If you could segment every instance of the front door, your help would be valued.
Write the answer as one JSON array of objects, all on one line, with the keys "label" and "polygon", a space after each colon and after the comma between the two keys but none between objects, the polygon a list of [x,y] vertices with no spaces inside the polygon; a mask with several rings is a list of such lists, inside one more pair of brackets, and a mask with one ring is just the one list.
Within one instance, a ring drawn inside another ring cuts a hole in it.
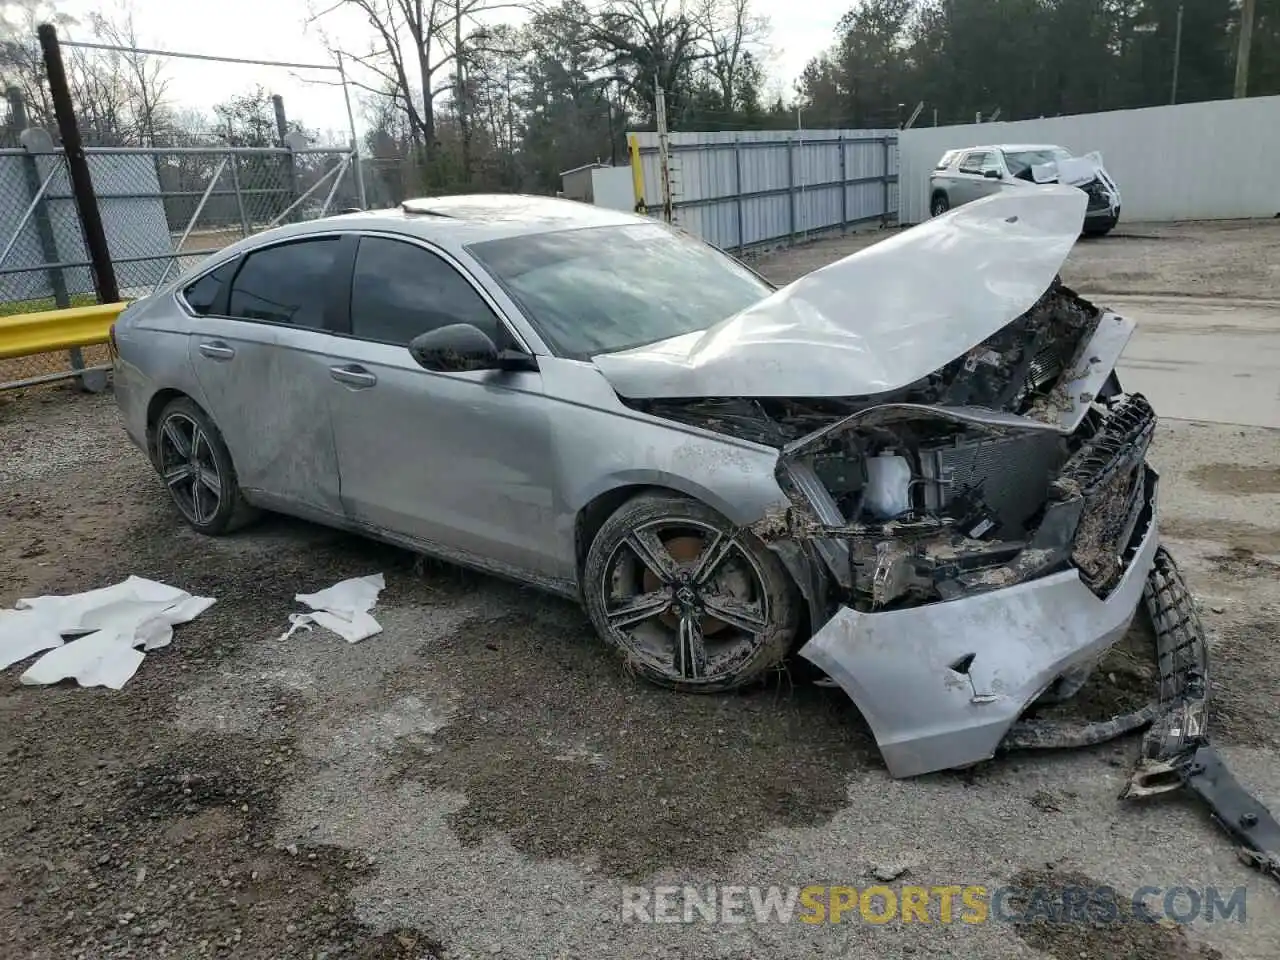
[{"label": "front door", "polygon": [[341,496],[348,513],[355,521],[405,535],[495,568],[554,577],[573,576],[557,565],[554,527],[555,465],[541,374],[535,371],[442,373],[426,371],[411,358],[406,344],[420,333],[451,323],[473,323],[497,342],[506,334],[492,307],[452,263],[415,242],[378,236],[362,237],[356,257],[350,295],[350,339],[344,342],[342,362],[331,371],[330,405],[341,476]]},{"label": "front door", "polygon": [[970,151],[964,155],[959,165],[953,195],[958,193],[964,203],[979,199],[999,191],[1002,186],[1001,179],[986,176],[990,170],[999,173],[999,163],[993,151]]},{"label": "front door", "polygon": [[328,411],[330,368],[338,360],[322,351],[334,340],[323,328],[341,240],[337,237],[317,237],[256,250],[237,262],[224,280],[230,287],[210,298],[206,314],[193,321],[188,351],[208,410],[229,448],[240,486],[262,505],[323,519],[342,517],[337,456]]}]

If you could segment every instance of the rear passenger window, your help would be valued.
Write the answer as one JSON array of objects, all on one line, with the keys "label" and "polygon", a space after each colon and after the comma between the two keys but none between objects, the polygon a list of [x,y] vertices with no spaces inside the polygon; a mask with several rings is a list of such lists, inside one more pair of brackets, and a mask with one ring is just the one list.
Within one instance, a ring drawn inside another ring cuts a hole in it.
[{"label": "rear passenger window", "polygon": [[420,334],[449,324],[466,323],[476,326],[497,343],[499,320],[472,285],[448,262],[417,245],[379,237],[363,237],[360,242],[355,264],[351,298],[352,335],[360,338],[404,346]]},{"label": "rear passenger window", "polygon": [[313,328],[323,328],[327,297],[330,291],[330,278],[339,243],[337,237],[325,237],[273,246],[248,255],[232,284],[228,312],[233,317]]},{"label": "rear passenger window", "polygon": [[223,285],[229,278],[238,262],[238,257],[220,265],[185,287],[182,292],[183,298],[195,314],[203,316],[209,314],[215,305]]}]

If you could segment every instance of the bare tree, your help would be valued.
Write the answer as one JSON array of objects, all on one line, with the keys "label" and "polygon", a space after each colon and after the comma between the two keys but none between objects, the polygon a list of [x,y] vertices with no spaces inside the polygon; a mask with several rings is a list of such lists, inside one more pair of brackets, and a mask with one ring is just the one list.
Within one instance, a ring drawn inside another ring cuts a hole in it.
[{"label": "bare tree", "polygon": [[[119,53],[119,62],[124,74],[124,83],[138,143],[143,146],[156,146],[157,129],[164,125],[166,110],[166,97],[169,81],[164,75],[163,64],[157,59],[141,53],[131,51]],[[115,18],[109,18],[100,11],[90,15],[89,22],[95,36],[103,42],[122,47],[137,48],[139,44],[133,9],[126,1],[119,5]]]},{"label": "bare tree", "polygon": [[704,45],[705,29],[687,0],[607,0],[590,23],[592,39],[610,54],[606,66],[619,76],[625,76],[634,99],[653,113],[655,97],[655,83],[672,92],[682,89],[681,81],[696,62],[712,55]]},{"label": "bare tree", "polygon": [[62,28],[75,22],[73,18],[56,12],[47,0],[0,0],[0,88],[17,87],[26,105],[29,122],[37,126],[53,126],[53,112],[45,81],[45,70],[36,32],[39,23],[50,22]]},{"label": "bare tree", "polygon": [[739,99],[738,80],[749,57],[758,55],[770,32],[770,25],[767,18],[754,15],[751,11],[750,0],[703,0],[697,11],[697,18],[710,53],[707,65],[718,86],[724,111],[734,111],[738,106]]},{"label": "bare tree", "polygon": [[449,6],[446,0],[341,0],[311,17],[315,21],[343,7],[359,10],[376,37],[365,52],[355,52],[330,42],[331,48],[359,64],[380,79],[376,87],[353,78],[351,82],[372,95],[391,98],[408,116],[415,141],[430,150],[436,140],[434,98],[449,88],[440,85],[439,74],[454,57],[441,50],[440,38],[449,22]]}]

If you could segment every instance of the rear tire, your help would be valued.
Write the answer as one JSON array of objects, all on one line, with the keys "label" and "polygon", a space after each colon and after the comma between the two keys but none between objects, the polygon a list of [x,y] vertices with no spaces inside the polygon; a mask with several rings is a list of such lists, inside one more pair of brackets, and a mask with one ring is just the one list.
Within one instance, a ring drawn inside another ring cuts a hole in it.
[{"label": "rear tire", "polygon": [[189,398],[179,397],[165,406],[156,422],[154,437],[155,466],[174,504],[188,525],[201,534],[214,536],[230,533],[257,519],[258,511],[246,502],[239,486],[229,451],[211,418]]},{"label": "rear tire", "polygon": [[939,191],[933,194],[930,205],[930,211],[931,217],[937,217],[942,215],[949,211],[950,207],[949,199],[946,193]]},{"label": "rear tire", "polygon": [[712,508],[679,494],[644,493],[623,504],[601,527],[590,546],[583,568],[583,595],[588,614],[599,635],[622,655],[632,670],[655,684],[688,692],[706,693],[734,689],[757,679],[783,661],[797,634],[801,609],[793,582],[776,556],[756,536],[735,527]]}]

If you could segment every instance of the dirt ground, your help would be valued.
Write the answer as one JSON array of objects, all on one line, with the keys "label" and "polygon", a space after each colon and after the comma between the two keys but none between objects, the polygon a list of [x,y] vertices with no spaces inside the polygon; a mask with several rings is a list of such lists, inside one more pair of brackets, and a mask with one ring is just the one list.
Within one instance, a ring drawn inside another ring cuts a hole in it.
[{"label": "dirt ground", "polygon": [[[971,770],[896,782],[887,775],[867,730],[840,691],[817,686],[800,664],[763,689],[708,698],[668,694],[628,676],[598,642],[577,606],[354,537],[278,517],[228,539],[202,539],[184,528],[148,467],[120,430],[111,398],[59,388],[0,396],[0,608],[23,596],[93,589],[137,573],[219,601],[146,661],[124,690],[21,687],[19,665],[0,677],[0,956],[20,958],[281,958],[581,957],[811,958],[815,957],[1142,958],[1274,957],[1280,934],[1280,887],[1239,863],[1226,836],[1184,797],[1124,805],[1116,799],[1137,753],[1133,737],[1084,751],[1008,755]],[[1215,738],[1238,778],[1280,812],[1280,629],[1280,431],[1165,418],[1152,457],[1162,479],[1163,532],[1199,600],[1212,639]],[[624,884],[846,884],[861,887],[897,872],[899,883],[1053,889],[1067,885],[1112,886],[1125,898],[1144,885],[1246,888],[1246,922],[1108,926],[1051,923],[635,924],[620,920]],[[318,630],[280,641],[297,594],[379,570],[388,581],[375,613],[385,632],[356,646]],[[762,263],[776,277],[844,249],[835,243],[787,251]],[[1092,269],[1092,242],[1070,269]],[[1116,261],[1112,273],[1145,270]]]}]

